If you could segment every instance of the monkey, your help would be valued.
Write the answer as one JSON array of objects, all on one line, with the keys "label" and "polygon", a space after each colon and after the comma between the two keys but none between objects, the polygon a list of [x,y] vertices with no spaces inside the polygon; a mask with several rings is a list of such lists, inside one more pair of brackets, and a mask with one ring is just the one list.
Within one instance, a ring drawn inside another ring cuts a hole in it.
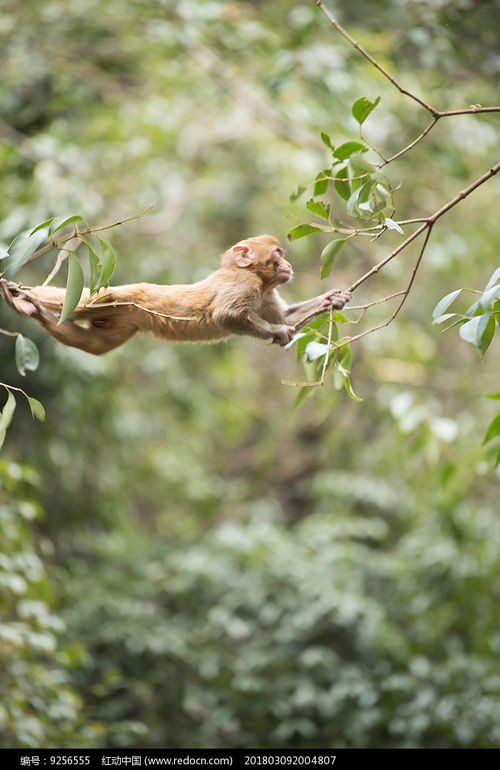
[{"label": "monkey", "polygon": [[351,292],[333,289],[307,301],[289,305],[280,297],[277,288],[291,280],[293,270],[280,243],[275,237],[265,234],[240,241],[222,254],[220,268],[196,283],[180,285],[164,285],[141,283],[102,289],[92,297],[85,288],[78,305],[67,320],[59,324],[58,317],[52,310],[61,311],[66,290],[50,286],[39,286],[29,289],[0,278],[0,290],[8,304],[21,314],[34,317],[47,332],[62,343],[96,355],[101,355],[121,345],[138,332],[150,332],[163,339],[182,342],[215,342],[236,335],[256,337],[284,347],[291,342],[297,331],[314,318],[330,309],[339,310],[351,299]]}]

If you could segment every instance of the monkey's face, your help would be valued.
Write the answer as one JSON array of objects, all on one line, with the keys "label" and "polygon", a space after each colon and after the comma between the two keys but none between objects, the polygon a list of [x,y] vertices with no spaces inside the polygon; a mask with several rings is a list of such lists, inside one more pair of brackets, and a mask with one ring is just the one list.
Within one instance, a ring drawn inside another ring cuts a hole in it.
[{"label": "monkey's face", "polygon": [[274,276],[277,283],[282,284],[288,282],[293,276],[293,269],[290,263],[285,258],[285,252],[281,246],[277,246],[272,250],[270,255],[272,262]]},{"label": "monkey's face", "polygon": [[277,239],[268,234],[250,238],[237,244],[224,254],[221,261],[222,266],[237,266],[258,274],[267,288],[271,288],[287,282],[293,277],[293,270],[291,265],[285,258],[283,248]]}]

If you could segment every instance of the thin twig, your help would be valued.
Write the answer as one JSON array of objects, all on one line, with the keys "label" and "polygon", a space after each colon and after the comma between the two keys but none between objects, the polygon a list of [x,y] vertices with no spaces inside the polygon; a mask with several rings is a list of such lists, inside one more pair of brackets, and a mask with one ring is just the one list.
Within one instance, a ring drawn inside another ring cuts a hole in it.
[{"label": "thin twig", "polygon": [[69,234],[63,236],[56,240],[52,240],[47,244],[36,251],[32,254],[25,264],[28,264],[49,251],[53,248],[57,248],[61,249],[63,244],[72,238],[113,228],[123,224],[127,222],[141,218],[147,215],[155,206],[151,205],[137,214],[112,223],[111,224],[87,228],[83,230],[74,230]]},{"label": "thin twig", "polygon": [[345,340],[333,346],[335,351],[372,333],[388,326],[397,316],[405,303],[414,282],[417,272],[419,268],[429,239],[432,231],[433,224],[430,224],[427,229],[426,235],[411,275],[410,280],[405,290],[398,293],[402,295],[402,299],[389,319],[356,335]]},{"label": "thin twig", "polygon": [[377,166],[377,168],[381,169],[386,165],[397,159],[410,150],[426,136],[438,121],[441,116],[439,115],[435,115],[431,121],[423,131],[414,140],[401,150],[393,155]]},{"label": "thin twig", "polygon": [[324,381],[327,367],[329,362],[330,354],[332,347],[331,347],[333,332],[334,323],[333,322],[333,307],[330,307],[329,316],[329,323],[328,334],[327,349],[322,369],[320,384],[324,386]]},{"label": "thin twig", "polygon": [[402,290],[389,295],[365,304],[356,306],[350,306],[344,309],[347,310],[364,310],[369,308],[375,305],[383,303],[403,294],[404,294],[404,290]]},{"label": "thin twig", "polygon": [[414,100],[430,112],[434,116],[439,115],[439,111],[423,100],[405,88],[376,61],[340,24],[334,16],[330,13],[321,0],[315,0],[317,5],[325,16],[343,37],[357,50],[402,93]]},{"label": "thin twig", "polygon": [[470,114],[493,113],[500,112],[500,106],[493,106],[483,107],[480,105],[476,105],[469,108],[441,111],[440,110],[438,114],[439,118],[466,114]]},{"label": "thin twig", "polygon": [[50,283],[57,274],[68,255],[69,251],[73,250],[66,248],[59,251],[53,268],[41,286],[46,286],[50,284]]},{"label": "thin twig", "polygon": [[456,205],[489,179],[500,171],[500,162],[490,168],[491,169],[461,191],[433,214],[424,219],[423,223],[395,249],[386,257],[374,266],[366,273],[354,282],[348,289],[352,292],[373,275],[377,273],[389,262],[393,259],[424,231],[430,229],[435,222],[448,211]]},{"label": "thin twig", "polygon": [[321,0],[315,0],[316,4],[324,15],[336,30],[402,93],[415,101],[427,110],[434,117],[423,131],[408,145],[387,159],[383,158],[383,162],[377,165],[379,169],[397,159],[410,150],[426,136],[441,118],[469,114],[494,113],[500,112],[500,106],[493,106],[483,107],[479,105],[472,105],[468,108],[464,108],[452,110],[438,110],[412,92],[405,88],[349,34],[329,11]]}]

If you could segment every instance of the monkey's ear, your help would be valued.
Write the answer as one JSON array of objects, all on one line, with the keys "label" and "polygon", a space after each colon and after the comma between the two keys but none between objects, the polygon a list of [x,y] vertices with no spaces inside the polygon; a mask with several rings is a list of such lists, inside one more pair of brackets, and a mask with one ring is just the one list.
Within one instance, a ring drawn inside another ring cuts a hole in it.
[{"label": "monkey's ear", "polygon": [[234,260],[236,265],[243,268],[247,267],[255,260],[255,256],[248,245],[241,243],[232,247],[232,251],[234,256]]}]

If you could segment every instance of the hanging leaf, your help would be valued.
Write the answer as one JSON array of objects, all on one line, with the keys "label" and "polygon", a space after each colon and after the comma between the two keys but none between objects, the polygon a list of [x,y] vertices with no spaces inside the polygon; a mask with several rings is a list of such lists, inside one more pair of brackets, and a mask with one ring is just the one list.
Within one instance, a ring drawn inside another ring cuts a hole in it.
[{"label": "hanging leaf", "polygon": [[314,214],[324,219],[329,220],[330,212],[331,208],[330,204],[326,204],[322,201],[316,201],[312,199],[307,202],[306,207]]},{"label": "hanging leaf", "polygon": [[350,157],[353,153],[358,152],[367,152],[368,148],[360,142],[353,141],[349,141],[341,145],[334,151],[333,155],[340,160],[345,160]]},{"label": "hanging leaf", "polygon": [[494,336],[495,330],[495,321],[494,317],[489,317],[484,330],[482,334],[478,347],[482,355],[484,356]]},{"label": "hanging leaf", "polygon": [[490,424],[487,431],[484,439],[483,444],[488,442],[492,439],[500,435],[500,413],[493,420]]},{"label": "hanging leaf", "polygon": [[498,267],[493,273],[488,282],[485,288],[486,290],[490,288],[500,280],[500,267]]},{"label": "hanging leaf", "polygon": [[82,239],[88,249],[89,265],[89,292],[91,296],[97,291],[97,287],[102,269],[102,266],[99,258],[92,246],[86,239]]},{"label": "hanging leaf", "polygon": [[321,232],[320,228],[307,224],[301,224],[291,230],[288,234],[288,239],[292,241],[303,237],[307,236],[316,232]]},{"label": "hanging leaf", "polygon": [[39,364],[39,353],[37,347],[29,338],[25,337],[22,334],[18,334],[16,339],[15,352],[16,365],[19,372],[24,377],[27,369],[33,371],[37,369]]},{"label": "hanging leaf", "polygon": [[325,145],[333,151],[334,147],[329,136],[325,132],[321,132],[321,138]]},{"label": "hanging leaf", "polygon": [[348,178],[348,169],[349,168],[345,167],[336,172],[336,176],[340,178],[334,182],[335,188],[340,197],[345,200],[348,200],[351,194],[351,190],[350,183],[346,181],[340,181],[344,178]]},{"label": "hanging leaf", "polygon": [[28,396],[25,394],[27,399],[33,416],[37,418],[41,422],[45,421],[46,414],[45,409],[41,403],[35,398]]},{"label": "hanging leaf", "polygon": [[84,221],[82,215],[71,215],[69,216],[62,216],[55,218],[49,228],[49,234],[52,235],[66,226],[71,223],[78,221]]},{"label": "hanging leaf", "polygon": [[332,241],[322,250],[321,258],[323,263],[321,269],[320,276],[322,279],[329,276],[333,268],[337,256],[347,241],[351,236],[343,238],[339,238]]},{"label": "hanging leaf", "polygon": [[346,208],[349,213],[353,213],[357,203],[359,197],[362,191],[363,191],[364,185],[359,187],[353,191],[348,201],[347,200]]},{"label": "hanging leaf", "polygon": [[354,152],[350,157],[349,161],[351,165],[354,170],[356,175],[367,174],[371,174],[375,171],[374,167],[366,158],[363,152]]},{"label": "hanging leaf", "polygon": [[388,229],[395,230],[401,234],[402,235],[404,235],[404,232],[401,226],[396,222],[387,216],[384,220],[385,224]]},{"label": "hanging leaf", "polygon": [[461,293],[462,289],[458,289],[448,294],[439,301],[432,312],[432,318],[435,319],[442,315],[452,303],[457,296]]},{"label": "hanging leaf", "polygon": [[7,249],[7,255],[4,268],[5,276],[12,279],[18,271],[28,260],[48,237],[48,228],[37,229],[32,235],[27,230],[15,237]]},{"label": "hanging leaf", "polygon": [[479,304],[483,309],[488,309],[493,302],[500,296],[500,284],[496,284],[498,285],[493,285],[485,290],[481,296],[479,300]]},{"label": "hanging leaf", "polygon": [[99,239],[102,251],[102,267],[98,282],[97,288],[107,287],[116,266],[116,255],[113,248],[109,242],[103,239]]},{"label": "hanging leaf", "polygon": [[372,102],[365,97],[360,98],[352,105],[352,114],[353,116],[361,126],[366,119],[380,102],[380,95]]},{"label": "hanging leaf", "polygon": [[328,168],[319,173],[316,177],[316,180],[313,191],[314,196],[319,196],[324,194],[328,188],[329,178],[327,178],[331,176],[331,170],[332,169]]},{"label": "hanging leaf", "polygon": [[310,341],[305,350],[308,362],[312,362],[323,356],[327,354],[328,348],[327,344],[314,341]]},{"label": "hanging leaf", "polygon": [[54,220],[55,218],[53,217],[39,224],[32,229],[29,234],[31,236],[38,231],[45,228],[48,228]]},{"label": "hanging leaf", "polygon": [[293,405],[293,409],[296,411],[306,398],[311,395],[314,389],[313,387],[305,386],[301,387]]},{"label": "hanging leaf", "polygon": [[290,195],[290,201],[294,201],[298,199],[305,191],[307,187],[301,186],[299,186],[295,192]]},{"label": "hanging leaf", "polygon": [[79,262],[72,252],[68,252],[68,274],[64,302],[58,324],[62,323],[69,317],[76,307],[81,297],[84,285],[84,280],[83,271]]},{"label": "hanging leaf", "polygon": [[354,391],[350,379],[349,372],[340,362],[335,362],[335,370],[339,373],[342,378],[343,384],[348,395],[354,400],[359,402],[364,400],[362,398],[357,396]]},{"label": "hanging leaf", "polygon": [[5,439],[7,429],[11,422],[16,406],[16,400],[12,392],[7,389],[7,400],[0,415],[0,449],[2,446]]},{"label": "hanging leaf", "polygon": [[458,315],[460,314],[452,313],[446,313],[441,315],[434,319],[433,318],[432,324],[434,325],[438,325],[452,318],[457,318],[462,317]]},{"label": "hanging leaf", "polygon": [[461,338],[478,348],[481,346],[481,340],[485,332],[491,317],[490,312],[486,312],[481,315],[477,316],[466,322],[460,327],[459,332]]}]

